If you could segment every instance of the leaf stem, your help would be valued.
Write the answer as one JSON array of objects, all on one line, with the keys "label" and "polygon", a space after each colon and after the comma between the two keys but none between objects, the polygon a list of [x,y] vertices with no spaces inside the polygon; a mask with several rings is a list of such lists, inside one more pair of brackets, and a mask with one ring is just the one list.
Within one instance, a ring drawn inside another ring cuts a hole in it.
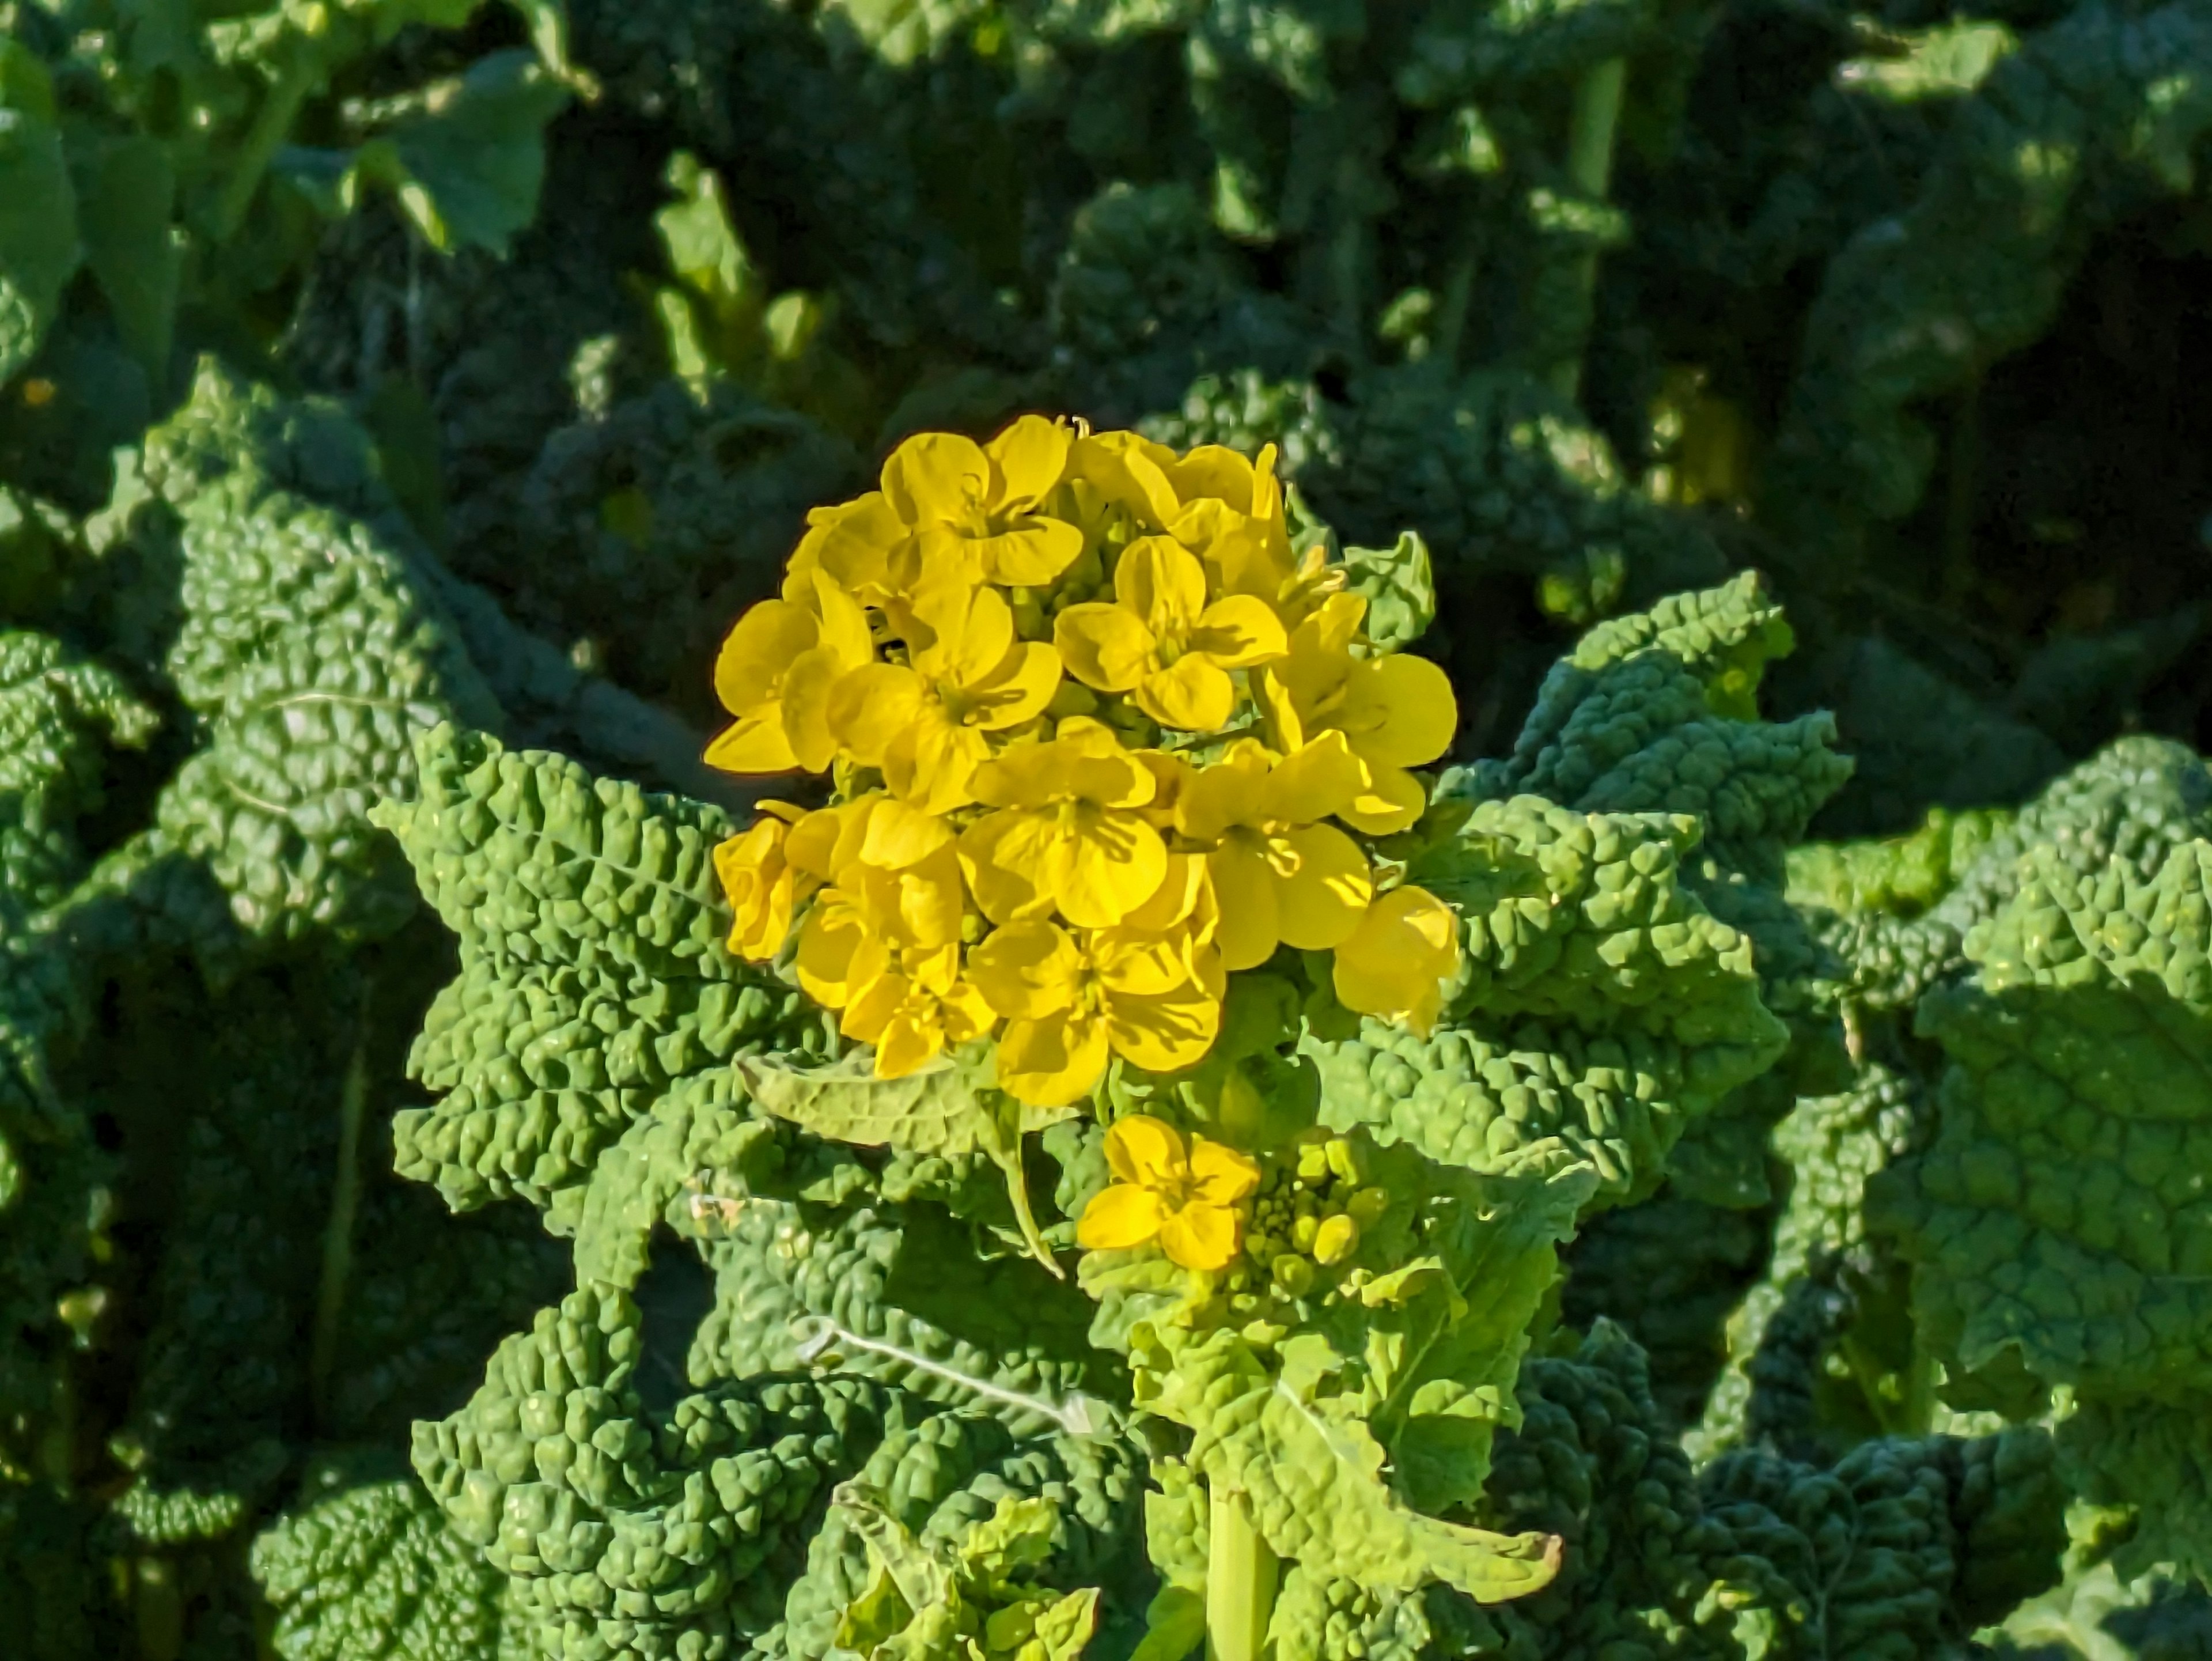
[{"label": "leaf stem", "polygon": [[1217,1486],[1211,1486],[1206,1591],[1206,1661],[1259,1661],[1265,1644],[1277,1583],[1279,1561],[1258,1530],[1247,1495]]},{"label": "leaf stem", "polygon": [[263,101],[224,181],[210,222],[210,240],[218,244],[228,241],[241,224],[269,166],[291,130],[302,106],[322,82],[325,73],[321,53],[314,44],[301,41],[290,62]]},{"label": "leaf stem", "polygon": [[[1571,185],[1583,197],[1601,203],[1606,198],[1625,84],[1626,59],[1615,57],[1599,63],[1586,72],[1576,87],[1570,126],[1566,172]],[[1571,400],[1577,395],[1583,366],[1582,359],[1595,305],[1599,251],[1594,245],[1574,254],[1572,291],[1581,316],[1575,344],[1553,368],[1553,388]]]},{"label": "leaf stem", "polygon": [[330,1212],[324,1233],[321,1269],[310,1356],[310,1397],[314,1421],[319,1429],[327,1430],[330,1420],[330,1385],[334,1366],[346,1285],[349,1275],[352,1237],[360,1200],[360,1140],[368,1089],[365,1034],[356,1044],[341,1091],[339,1147]]}]

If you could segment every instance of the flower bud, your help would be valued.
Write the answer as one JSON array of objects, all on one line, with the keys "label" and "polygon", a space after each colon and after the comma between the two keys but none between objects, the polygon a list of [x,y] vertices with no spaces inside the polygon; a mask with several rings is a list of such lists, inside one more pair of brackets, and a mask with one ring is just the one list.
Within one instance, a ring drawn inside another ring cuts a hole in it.
[{"label": "flower bud", "polygon": [[1291,1238],[1294,1248],[1300,1252],[1309,1252],[1313,1249],[1319,1230],[1320,1220],[1310,1213],[1304,1213],[1297,1218],[1291,1231]]},{"label": "flower bud", "polygon": [[1364,1163],[1358,1146],[1350,1140],[1333,1139],[1326,1144],[1326,1159],[1328,1166],[1342,1180],[1357,1187],[1364,1178]]},{"label": "flower bud", "polygon": [[1312,1247],[1312,1254],[1316,1261],[1326,1266],[1332,1266],[1347,1258],[1357,1247],[1359,1233],[1358,1225],[1349,1216],[1341,1214],[1327,1220],[1319,1226]]},{"label": "flower bud", "polygon": [[1308,1142],[1297,1149],[1297,1176],[1302,1182],[1314,1183],[1321,1182],[1327,1177],[1328,1170],[1327,1145],[1316,1142]]},{"label": "flower bud", "polygon": [[1386,1189],[1377,1187],[1367,1187],[1360,1189],[1352,1196],[1346,1207],[1346,1213],[1364,1229],[1370,1227],[1386,1214],[1390,1205],[1390,1196]]},{"label": "flower bud", "polygon": [[1275,1257],[1271,1269],[1275,1284],[1287,1295],[1295,1298],[1304,1296],[1310,1289],[1313,1282],[1313,1265],[1307,1258],[1286,1253]]}]

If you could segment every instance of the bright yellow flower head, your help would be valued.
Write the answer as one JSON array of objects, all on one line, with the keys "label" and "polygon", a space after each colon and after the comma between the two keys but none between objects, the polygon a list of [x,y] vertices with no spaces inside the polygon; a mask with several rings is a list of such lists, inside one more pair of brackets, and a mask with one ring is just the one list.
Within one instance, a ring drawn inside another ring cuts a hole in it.
[{"label": "bright yellow flower head", "polygon": [[1188,974],[1177,940],[1124,928],[1073,934],[1047,921],[1012,922],[988,936],[969,955],[969,975],[995,1012],[1009,1019],[997,1053],[1000,1085],[1018,1099],[1037,1107],[1068,1105],[1087,1095],[1104,1074],[1111,1051],[1150,1072],[1172,1072],[1196,1065],[1207,1053],[1219,1028],[1220,1001]]},{"label": "bright yellow flower head", "polygon": [[1444,902],[1419,887],[1402,885],[1375,901],[1356,932],[1335,950],[1333,979],[1337,997],[1350,1010],[1403,1023],[1425,1036],[1432,1027],[1441,1007],[1444,982],[1457,970],[1461,957],[1458,917]]},{"label": "bright yellow flower head", "polygon": [[1169,1259],[1187,1269],[1212,1272],[1229,1266],[1242,1246],[1243,1203],[1260,1183],[1259,1167],[1245,1154],[1195,1135],[1187,1153],[1181,1135],[1163,1121],[1142,1115],[1121,1118],[1108,1129],[1105,1154],[1117,1181],[1091,1200],[1078,1223],[1078,1243],[1090,1250],[1131,1248],[1157,1238]]},{"label": "bright yellow flower head", "polygon": [[743,833],[723,841],[714,851],[714,866],[734,914],[728,945],[732,953],[758,962],[774,958],[787,934],[794,907],[819,887],[821,879],[788,862],[787,843],[794,826],[805,817],[802,810],[781,801],[763,801],[763,816]]},{"label": "bright yellow flower head", "polygon": [[876,1045],[875,1075],[887,1080],[906,1076],[940,1053],[987,1034],[995,1024],[994,1013],[973,983],[960,977],[958,946],[951,943],[937,948],[902,952],[851,999],[844,1012],[840,1030],[845,1036]]},{"label": "bright yellow flower head", "polygon": [[871,663],[841,678],[829,703],[828,728],[851,757],[864,766],[880,767],[893,792],[923,812],[942,814],[973,800],[969,781],[991,752],[988,734],[1020,725],[1042,713],[1060,680],[1061,663],[1049,645],[1018,641],[1011,610],[998,591],[942,575],[929,579],[915,593],[902,622],[908,636],[909,664]]},{"label": "bright yellow flower head", "polygon": [[1291,634],[1287,656],[1261,671],[1255,687],[1278,749],[1292,751],[1324,730],[1340,730],[1368,771],[1368,789],[1337,816],[1368,834],[1382,835],[1405,829],[1419,818],[1426,804],[1425,792],[1407,769],[1435,761],[1449,748],[1458,722],[1455,697],[1445,672],[1428,660],[1401,654],[1359,660],[1349,652],[1367,605],[1360,596],[1340,593],[1329,597]]},{"label": "bright yellow flower head", "polygon": [[1069,606],[1056,618],[1054,637],[1061,657],[1075,678],[1101,692],[1129,692],[1146,715],[1169,729],[1214,732],[1227,723],[1234,709],[1237,691],[1227,671],[1267,662],[1282,655],[1287,644],[1282,624],[1264,600],[1236,594],[1207,605],[1206,571],[1198,558],[1170,537],[1143,537],[1123,551],[1115,571],[1115,604],[1088,603]]},{"label": "bright yellow flower head", "polygon": [[905,440],[885,463],[882,477],[884,497],[914,536],[924,578],[950,567],[975,580],[1012,586],[1039,586],[1056,578],[1083,551],[1084,536],[1076,526],[1037,511],[1063,478],[1075,435],[1060,424],[1032,416],[1018,419],[986,447],[951,433],[924,433]]},{"label": "bright yellow flower head", "polygon": [[834,690],[846,676],[871,661],[872,645],[864,611],[854,598],[825,575],[816,573],[803,598],[771,599],[750,608],[726,640],[714,668],[716,693],[737,723],[715,739],[705,755],[709,764],[735,773],[769,773],[802,768],[817,772],[829,766],[836,748],[826,720]]},{"label": "bright yellow flower head", "polygon": [[962,865],[981,910],[994,922],[1050,915],[1055,907],[1071,923],[1101,928],[1119,923],[1155,895],[1167,870],[1167,850],[1159,832],[1138,812],[1154,794],[1155,776],[1100,722],[1073,717],[1060,724],[1057,736],[1048,742],[1012,748],[977,770],[972,785],[976,798],[1000,809],[963,831],[959,843]]},{"label": "bright yellow flower head", "polygon": [[[836,885],[822,889],[800,931],[795,970],[802,989],[825,1008],[842,1009],[860,995],[875,978],[896,967],[901,953],[933,950],[957,943],[966,906],[956,851],[949,840],[899,867],[878,866],[849,855],[836,867]],[[792,843],[798,843],[823,815],[815,815],[793,832]],[[848,830],[857,819],[848,817],[841,828]]]},{"label": "bright yellow flower head", "polygon": [[1254,740],[1237,740],[1217,764],[1194,772],[1184,782],[1176,806],[1176,828],[1194,847],[1204,851],[1221,911],[1219,941],[1224,964],[1232,971],[1264,964],[1281,942],[1305,951],[1340,946],[1358,927],[1373,893],[1369,861],[1358,846],[1340,829],[1315,822],[1345,811],[1365,789],[1365,771],[1340,733],[1331,732],[1280,761]]}]

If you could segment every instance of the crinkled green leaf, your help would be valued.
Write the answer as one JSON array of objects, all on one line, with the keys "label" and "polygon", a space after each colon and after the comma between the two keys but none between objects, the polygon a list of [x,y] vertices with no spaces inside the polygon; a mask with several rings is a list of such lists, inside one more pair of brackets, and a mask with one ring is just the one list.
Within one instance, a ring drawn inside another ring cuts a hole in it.
[{"label": "crinkled green leaf", "polygon": [[[12,380],[32,359],[58,315],[62,293],[81,259],[76,199],[51,107],[43,114],[20,106],[0,108],[0,386]],[[27,50],[13,40],[0,41],[0,52],[28,56]]]}]

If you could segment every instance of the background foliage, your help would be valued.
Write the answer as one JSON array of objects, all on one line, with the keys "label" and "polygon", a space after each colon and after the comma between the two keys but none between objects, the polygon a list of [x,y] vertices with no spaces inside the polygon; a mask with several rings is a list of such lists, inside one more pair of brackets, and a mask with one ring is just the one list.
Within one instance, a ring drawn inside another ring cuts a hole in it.
[{"label": "background foliage", "polygon": [[[416,740],[441,722],[561,751],[603,777],[743,806],[697,764],[714,641],[771,585],[811,507],[862,489],[896,440],[1066,410],[1179,442],[1281,445],[1304,508],[1349,545],[1425,540],[1439,591],[1423,648],[1450,668],[1471,801],[1510,788],[1589,810],[1701,814],[1706,841],[1682,881],[1752,937],[1784,1062],[1698,1108],[1661,1177],[1626,1177],[1568,1252],[1556,1342],[1531,1361],[1491,1502],[1586,1544],[1666,1542],[1516,1611],[1513,1632],[1469,1634],[1448,1611],[1298,1590],[1332,1643],[1519,1654],[1938,1654],[2038,1585],[2060,1490],[2073,1534],[2063,1579],[1978,1641],[2009,1652],[2101,1658],[2212,1653],[2193,1305],[2163,1312],[2154,1340],[2114,1335],[2162,1277],[2199,1273],[2191,1201],[2158,1183],[2207,1120],[2208,203],[2212,6],[1797,0],[0,0],[0,1649],[89,1656],[490,1655],[507,1596],[404,1480],[407,1426],[460,1410],[499,1344],[571,1285],[532,1208],[580,1205],[592,1165],[684,1068],[626,1080],[619,1001],[552,968],[523,1011],[435,1005],[449,1020],[411,1083],[409,1041],[458,961],[396,841],[369,821],[378,800],[415,800],[431,780]],[[1559,733],[1599,705],[1628,634],[1577,636],[1667,594],[1765,573],[1787,619],[1743,618],[1689,699],[1740,722],[1763,711],[1755,805],[1667,795],[1692,735],[1602,779]],[[681,1269],[640,1280],[641,1401],[754,1342]],[[839,1249],[877,1264],[984,1200],[927,1198],[945,1173],[876,1173],[839,1192]],[[701,1000],[679,1029],[720,1056],[811,1043],[802,1011]],[[945,1427],[962,1475],[1058,1454],[1034,1428]],[[1717,1626],[1714,1552],[1778,1569]],[[732,1284],[768,1272],[743,1231],[708,1253]],[[2075,1058],[2057,1093],[2022,1092],[2017,1059]],[[479,1151],[519,1120],[550,1128],[502,1169]]]}]

